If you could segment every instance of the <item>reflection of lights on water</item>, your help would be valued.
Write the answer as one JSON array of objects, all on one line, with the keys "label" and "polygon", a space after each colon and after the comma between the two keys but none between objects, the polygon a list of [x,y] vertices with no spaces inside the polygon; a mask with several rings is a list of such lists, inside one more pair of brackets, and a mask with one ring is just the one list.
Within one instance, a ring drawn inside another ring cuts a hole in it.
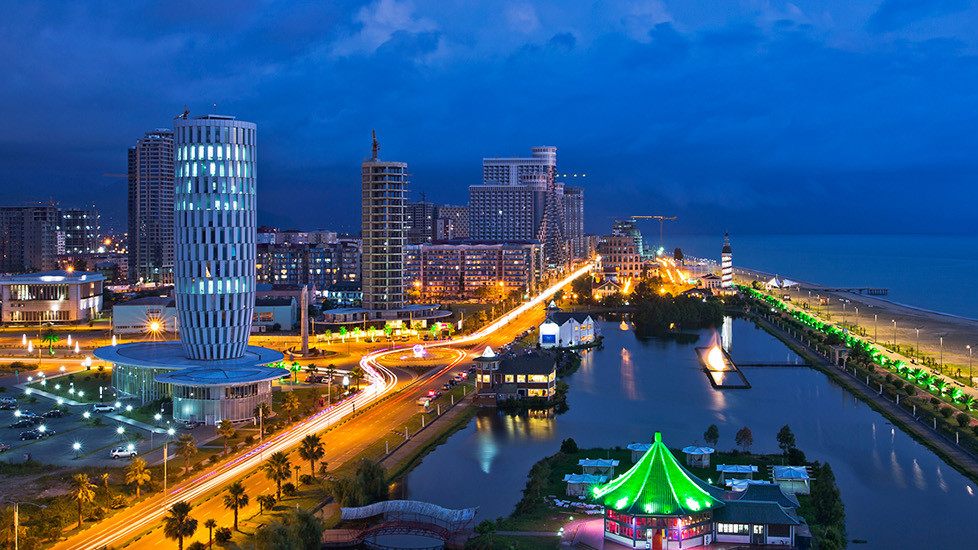
[{"label": "reflection of lights on water", "polygon": [[732,331],[733,321],[731,317],[725,316],[721,328],[721,344],[724,350],[726,350],[729,354],[732,344]]},{"label": "reflection of lights on water", "polygon": [[967,486],[966,487],[967,491],[970,496],[974,496],[974,492],[971,486],[969,485]]},{"label": "reflection of lights on water", "polygon": [[638,384],[636,380],[635,371],[630,352],[626,348],[622,348],[621,353],[621,382],[627,398],[631,400],[636,400],[640,399],[638,391]]},{"label": "reflection of lights on water", "polygon": [[624,331],[628,331],[629,329],[629,325],[623,320],[619,326],[620,330]]}]

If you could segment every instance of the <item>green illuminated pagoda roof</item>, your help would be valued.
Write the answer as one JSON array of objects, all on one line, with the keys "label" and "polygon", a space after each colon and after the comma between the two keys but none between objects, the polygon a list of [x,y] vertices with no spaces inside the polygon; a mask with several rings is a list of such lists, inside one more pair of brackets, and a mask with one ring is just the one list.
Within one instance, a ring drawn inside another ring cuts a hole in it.
[{"label": "green illuminated pagoda roof", "polygon": [[656,432],[652,446],[630,470],[606,484],[592,489],[592,495],[606,507],[631,515],[687,516],[724,506],[722,489],[709,485],[686,470],[662,442],[660,433]]}]

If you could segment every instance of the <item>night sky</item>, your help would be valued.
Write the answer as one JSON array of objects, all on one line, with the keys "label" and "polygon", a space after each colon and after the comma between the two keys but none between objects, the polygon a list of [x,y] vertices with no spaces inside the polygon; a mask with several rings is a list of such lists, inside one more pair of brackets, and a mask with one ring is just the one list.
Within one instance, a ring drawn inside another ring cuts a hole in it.
[{"label": "night sky", "polygon": [[521,2],[507,0],[330,2],[219,1],[7,2],[0,18],[0,115],[0,205],[51,200],[70,206],[97,205],[110,226],[125,227],[126,180],[102,176],[126,172],[126,151],[146,130],[169,126],[187,104],[192,116],[214,112],[256,122],[259,130],[259,222],[285,228],[359,230],[359,163],[369,154],[371,129],[377,129],[382,158],[409,162],[414,198],[421,192],[436,203],[466,204],[468,185],[481,181],[481,157],[527,155],[532,145],[555,145],[560,173],[586,173],[586,232],[607,233],[614,215],[679,215],[673,230],[684,233],[975,233],[978,202],[978,9],[970,2],[954,0],[853,0]]}]

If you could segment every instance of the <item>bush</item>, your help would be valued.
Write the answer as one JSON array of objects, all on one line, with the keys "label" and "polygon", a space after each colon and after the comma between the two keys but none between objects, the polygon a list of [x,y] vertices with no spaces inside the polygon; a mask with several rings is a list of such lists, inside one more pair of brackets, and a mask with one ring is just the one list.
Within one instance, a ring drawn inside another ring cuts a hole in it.
[{"label": "bush", "polygon": [[245,445],[249,445],[253,444],[255,440],[255,436],[253,435],[249,435],[244,438],[244,441]]},{"label": "bush", "polygon": [[293,483],[289,482],[290,483],[285,483],[282,487],[282,491],[284,495],[290,497],[295,496],[297,492],[297,488]]},{"label": "bush", "polygon": [[805,465],[807,461],[805,454],[800,450],[796,448],[792,448],[788,450],[787,456],[788,464],[791,465]]},{"label": "bush", "polygon": [[560,453],[561,452],[569,454],[577,453],[579,450],[578,446],[573,438],[569,438],[562,441],[560,449]]},{"label": "bush", "polygon": [[970,416],[966,413],[962,412],[957,414],[956,419],[960,427],[967,427],[970,423]]},{"label": "bush", "polygon": [[225,544],[229,542],[232,537],[232,533],[230,528],[226,527],[222,527],[215,530],[214,539],[217,543],[221,544]]},{"label": "bush", "polygon": [[125,508],[128,504],[128,499],[123,495],[116,495],[111,498],[110,504],[110,508],[115,509]]},{"label": "bush", "polygon": [[940,413],[945,419],[949,419],[954,413],[953,409],[949,406],[945,406],[940,408]]},{"label": "bush", "polygon": [[978,425],[975,425],[970,428],[975,436],[978,437]]},{"label": "bush", "polygon": [[299,477],[300,484],[309,485],[313,483],[314,483],[315,479],[310,475],[308,474],[304,474]]},{"label": "bush", "polygon": [[900,390],[904,387],[904,383],[903,381],[898,379],[893,382],[893,386],[898,390]]},{"label": "bush", "polygon": [[911,383],[907,383],[904,387],[904,391],[907,395],[908,396],[912,396],[916,393],[914,392],[916,391],[914,387]]},{"label": "bush", "polygon": [[186,546],[186,550],[207,550],[208,546],[204,543],[199,541],[196,541]]},{"label": "bush", "polygon": [[931,405],[937,407],[941,402],[938,398],[934,397],[931,397],[929,400]]},{"label": "bush", "polygon": [[104,520],[107,514],[106,508],[102,507],[96,507],[91,510],[90,515],[88,519],[92,521],[97,522]]}]

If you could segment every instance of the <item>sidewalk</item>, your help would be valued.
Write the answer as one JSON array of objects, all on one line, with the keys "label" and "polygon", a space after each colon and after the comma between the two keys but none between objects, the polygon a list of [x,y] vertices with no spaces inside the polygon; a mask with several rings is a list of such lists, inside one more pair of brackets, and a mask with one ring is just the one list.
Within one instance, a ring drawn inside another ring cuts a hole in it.
[{"label": "sidewalk", "polygon": [[409,457],[420,448],[428,444],[432,438],[440,434],[437,429],[429,432],[429,428],[433,426],[440,427],[451,423],[466,411],[472,402],[473,391],[439,416],[434,418],[423,427],[409,437],[411,438],[399,445],[390,453],[379,460],[378,463],[383,463],[388,460],[390,464],[396,464]]}]

